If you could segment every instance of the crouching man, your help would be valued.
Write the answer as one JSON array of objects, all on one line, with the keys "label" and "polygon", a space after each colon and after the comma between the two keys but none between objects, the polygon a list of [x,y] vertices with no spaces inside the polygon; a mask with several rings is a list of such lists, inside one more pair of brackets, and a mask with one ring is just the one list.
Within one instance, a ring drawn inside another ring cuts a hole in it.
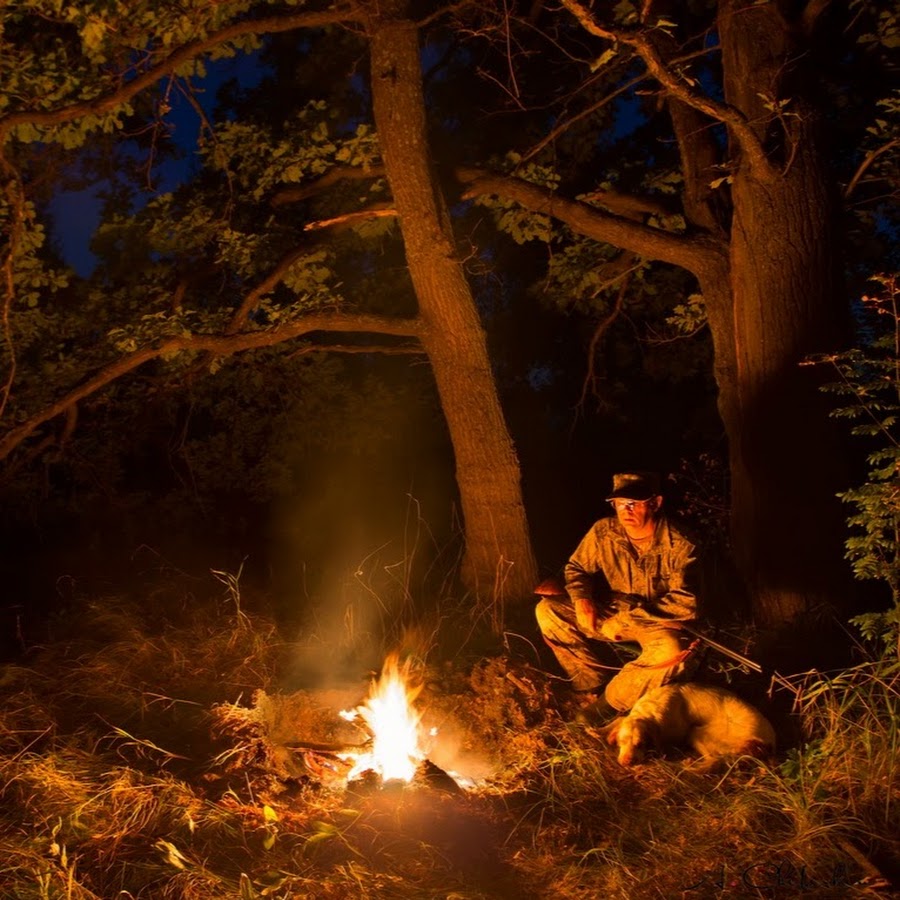
[{"label": "crouching man", "polygon": [[[628,472],[615,475],[609,498],[616,515],[598,520],[578,545],[565,567],[565,594],[543,597],[535,611],[542,635],[578,691],[597,713],[629,710],[647,690],[685,676],[688,639],[677,624],[693,622],[697,613],[697,601],[692,583],[696,566],[694,545],[663,515],[659,478],[652,473]],[[591,640],[637,643],[641,652],[607,681],[611,666],[600,664]]]}]

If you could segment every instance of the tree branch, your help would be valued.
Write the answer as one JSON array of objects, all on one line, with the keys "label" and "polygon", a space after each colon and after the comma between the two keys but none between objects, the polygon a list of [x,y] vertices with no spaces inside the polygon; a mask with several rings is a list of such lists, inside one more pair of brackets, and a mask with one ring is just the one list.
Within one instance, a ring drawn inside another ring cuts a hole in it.
[{"label": "tree branch", "polygon": [[641,56],[649,71],[668,92],[681,101],[728,126],[747,158],[752,169],[758,178],[768,180],[773,178],[777,171],[768,160],[762,145],[743,113],[728,104],[715,101],[690,86],[683,78],[676,75],[665,63],[645,31],[627,32],[609,29],[599,25],[589,11],[577,0],[561,0],[562,4],[590,34],[612,41],[629,45]]},{"label": "tree branch", "polygon": [[[425,331],[425,326],[419,318],[395,318],[339,312],[324,312],[309,315],[266,331],[231,334],[197,334],[166,339],[151,347],[142,348],[105,366],[86,381],[49,406],[6,433],[0,440],[0,460],[4,459],[40,426],[61,414],[66,413],[72,406],[149,361],[180,352],[208,352],[218,355],[231,355],[238,352],[272,346],[315,331],[336,332],[367,332],[386,335],[420,338]],[[397,348],[387,348],[392,352],[398,352]]]},{"label": "tree branch", "polygon": [[66,123],[88,115],[99,115],[109,112],[126,103],[162,78],[176,71],[180,66],[228,41],[247,36],[279,33],[301,28],[313,28],[343,22],[360,21],[361,15],[353,3],[342,9],[334,8],[318,12],[304,12],[245,21],[230,25],[201,39],[195,40],[176,49],[159,63],[105,96],[71,104],[52,111],[16,111],[0,117],[0,143],[4,142],[11,130],[20,125],[27,124],[46,127]]},{"label": "tree branch", "polygon": [[262,296],[272,291],[280,283],[291,266],[307,252],[307,248],[300,247],[285,255],[265,278],[245,296],[240,306],[235,312],[226,331],[229,335],[239,332],[246,324],[249,314],[258,304]]},{"label": "tree branch", "polygon": [[583,411],[589,392],[598,398],[599,394],[597,385],[598,377],[596,370],[598,348],[603,337],[606,332],[620,315],[624,307],[627,290],[631,280],[631,275],[634,270],[633,266],[618,277],[623,279],[616,296],[613,307],[608,313],[596,326],[590,340],[587,355],[587,370],[583,381],[581,394],[576,408]]},{"label": "tree branch", "polygon": [[699,278],[728,266],[725,246],[719,239],[707,234],[677,235],[644,225],[635,221],[608,213],[582,202],[561,197],[549,189],[513,177],[498,175],[476,169],[458,169],[458,175],[468,185],[462,197],[468,199],[485,194],[493,194],[515,201],[532,211],[549,215],[564,223],[578,233],[639,254],[647,258],[662,261],[688,269]]},{"label": "tree branch", "polygon": [[641,219],[645,216],[650,215],[670,216],[678,214],[681,210],[674,204],[668,204],[661,199],[608,190],[598,190],[581,195],[583,200],[597,203],[619,216],[631,219]]},{"label": "tree branch", "polygon": [[304,231],[320,230],[338,225],[351,223],[374,218],[387,217],[396,217],[398,212],[395,208],[379,204],[365,209],[347,213],[327,219],[309,222],[302,227]]},{"label": "tree branch", "polygon": [[893,139],[886,144],[869,152],[858,167],[844,191],[843,196],[844,200],[848,199],[864,174],[868,170],[878,157],[900,144],[900,139]]},{"label": "tree branch", "polygon": [[330,169],[326,174],[315,180],[304,185],[283,189],[275,194],[270,201],[271,206],[278,207],[302,201],[323,192],[329,188],[344,181],[369,180],[385,176],[384,166],[371,167],[367,169],[348,166],[337,166]]},{"label": "tree branch", "polygon": [[9,370],[0,389],[0,419],[4,414],[15,379],[17,368],[17,358],[10,317],[16,296],[15,277],[15,258],[20,246],[25,215],[25,201],[20,174],[7,160],[0,146],[0,175],[3,181],[3,190],[9,210],[10,225],[4,237],[5,248],[0,269],[3,286],[3,296],[0,302],[0,327],[9,358]]},{"label": "tree branch", "polygon": [[548,145],[554,141],[558,136],[580,121],[596,112],[638,84],[647,79],[645,74],[632,79],[577,113],[557,125],[530,149],[522,155],[522,162],[527,162],[539,153]]},{"label": "tree branch", "polygon": [[[307,248],[299,247],[285,255],[265,278],[245,296],[240,306],[235,312],[226,331],[227,334],[235,334],[245,326],[250,312],[256,307],[263,296],[273,290],[283,279],[289,269],[307,252]],[[329,219],[307,223],[304,227],[304,231],[317,230],[356,220],[388,216],[396,216],[396,209],[373,207],[369,209],[349,213]]]},{"label": "tree branch", "polygon": [[[559,123],[543,138],[522,155],[522,161],[526,162],[535,156],[556,138],[578,122],[596,112],[623,94],[627,93],[630,89],[647,80],[647,74],[641,74],[618,87],[584,109],[574,114],[569,118]],[[688,61],[697,57],[706,55],[720,49],[717,45],[680,56],[672,60],[673,65]],[[592,79],[588,79],[582,86],[589,84]]]},{"label": "tree branch", "polygon": [[287,358],[292,359],[305,354],[316,352],[324,352],[348,354],[370,354],[377,353],[383,356],[406,355],[425,355],[425,350],[420,344],[403,344],[391,345],[377,344],[373,345],[351,344],[330,344],[325,345],[319,344],[309,344],[301,347],[289,354]]}]

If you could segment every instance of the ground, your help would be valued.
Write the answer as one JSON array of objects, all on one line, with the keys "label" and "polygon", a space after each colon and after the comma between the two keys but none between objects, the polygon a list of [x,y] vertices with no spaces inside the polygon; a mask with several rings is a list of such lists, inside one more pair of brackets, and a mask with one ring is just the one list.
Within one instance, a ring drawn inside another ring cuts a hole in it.
[{"label": "ground", "polygon": [[386,898],[488,898],[855,897],[894,896],[900,864],[900,792],[895,762],[897,723],[884,710],[898,699],[898,665],[878,660],[831,680],[796,682],[795,714],[802,741],[783,750],[776,764],[735,765],[713,773],[696,770],[677,754],[623,769],[597,730],[569,720],[559,677],[509,648],[441,656],[437,646],[411,660],[426,734],[429,775],[404,786],[347,781],[334,749],[366,740],[366,734],[337,713],[365,700],[372,673],[331,685],[294,684],[292,661],[304,648],[285,637],[271,620],[227,600],[207,605],[170,584],[138,597],[83,597],[60,621],[49,641],[0,668],[0,899],[45,898]]}]

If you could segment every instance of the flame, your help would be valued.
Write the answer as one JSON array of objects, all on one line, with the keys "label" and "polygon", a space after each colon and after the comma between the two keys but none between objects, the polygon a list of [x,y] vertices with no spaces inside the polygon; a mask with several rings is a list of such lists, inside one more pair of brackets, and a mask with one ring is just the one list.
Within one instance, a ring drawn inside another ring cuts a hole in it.
[{"label": "flame", "polygon": [[410,687],[409,682],[409,661],[400,666],[397,654],[391,654],[385,660],[380,676],[372,683],[369,696],[364,703],[349,712],[342,711],[341,716],[349,720],[362,719],[373,737],[371,751],[343,755],[355,761],[347,779],[352,780],[368,770],[373,770],[385,781],[394,780],[411,781],[424,755],[419,745],[418,734],[421,715],[413,705],[423,686]]}]

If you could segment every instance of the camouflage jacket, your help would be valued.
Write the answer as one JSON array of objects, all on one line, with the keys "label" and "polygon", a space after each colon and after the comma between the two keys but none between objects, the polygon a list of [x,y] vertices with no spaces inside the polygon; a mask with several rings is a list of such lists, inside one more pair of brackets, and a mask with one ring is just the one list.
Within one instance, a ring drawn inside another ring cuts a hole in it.
[{"label": "camouflage jacket", "polygon": [[566,589],[571,599],[588,599],[594,602],[601,617],[615,613],[625,615],[636,626],[651,627],[665,627],[667,621],[691,621],[697,616],[697,598],[694,591],[697,569],[694,545],[663,516],[658,520],[652,544],[641,556],[633,546],[615,516],[597,521],[582,540],[570,558],[565,568]]}]

